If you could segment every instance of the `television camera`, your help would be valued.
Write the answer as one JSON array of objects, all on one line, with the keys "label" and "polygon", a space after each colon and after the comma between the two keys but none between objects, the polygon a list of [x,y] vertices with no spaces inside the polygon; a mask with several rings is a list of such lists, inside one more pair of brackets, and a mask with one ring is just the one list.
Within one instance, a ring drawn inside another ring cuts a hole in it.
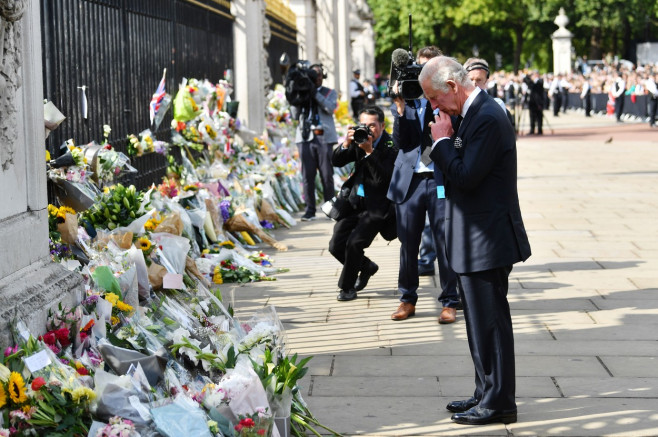
[{"label": "television camera", "polygon": [[[406,100],[413,100],[422,97],[423,91],[418,80],[422,66],[415,62],[412,47],[412,15],[409,13],[409,47],[408,51],[404,49],[400,48],[394,50],[392,56],[388,90],[390,96],[394,98],[401,97]],[[397,92],[395,92],[394,86],[397,80],[398,86]]]}]

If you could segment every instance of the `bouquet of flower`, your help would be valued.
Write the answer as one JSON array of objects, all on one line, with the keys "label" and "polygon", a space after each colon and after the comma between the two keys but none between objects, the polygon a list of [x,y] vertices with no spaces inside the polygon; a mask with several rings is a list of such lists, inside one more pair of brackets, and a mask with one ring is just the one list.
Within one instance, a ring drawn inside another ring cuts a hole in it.
[{"label": "bouquet of flower", "polygon": [[237,436],[244,437],[255,437],[268,436],[271,434],[273,423],[273,419],[272,415],[268,414],[268,408],[264,407],[258,407],[254,413],[250,414],[238,415],[239,423],[233,427]]},{"label": "bouquet of flower", "polygon": [[141,215],[145,213],[147,207],[150,202],[150,198],[143,193],[136,190],[136,188],[132,185],[126,188],[121,184],[117,184],[111,188],[106,188],[103,194],[93,206],[83,213],[83,217],[90,221],[93,226],[112,230],[118,227],[128,225]]}]

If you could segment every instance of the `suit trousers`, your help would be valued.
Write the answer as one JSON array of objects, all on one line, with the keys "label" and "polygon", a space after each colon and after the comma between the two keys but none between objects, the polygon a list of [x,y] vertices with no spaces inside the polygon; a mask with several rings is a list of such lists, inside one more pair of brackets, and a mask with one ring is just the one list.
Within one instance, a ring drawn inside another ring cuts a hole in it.
[{"label": "suit trousers", "polygon": [[509,305],[507,299],[509,273],[513,270],[511,265],[490,270],[472,273],[459,274],[460,289],[467,331],[468,343],[475,369],[475,388],[474,397],[480,400],[480,407],[497,410],[511,410],[516,408],[515,399],[515,364],[513,330]]},{"label": "suit trousers", "polygon": [[553,96],[553,112],[554,116],[558,116],[562,103],[562,93],[558,91],[556,91]]},{"label": "suit trousers", "polygon": [[312,215],[316,213],[316,189],[315,185],[316,175],[319,170],[321,180],[323,187],[323,194],[324,202],[334,198],[335,192],[333,177],[334,172],[331,160],[333,149],[333,144],[326,144],[315,136],[312,140],[308,142],[297,143],[301,164],[304,200],[306,204],[306,213]]},{"label": "suit trousers", "polygon": [[543,134],[542,123],[543,125],[543,110],[531,107],[529,108],[530,128],[530,132],[531,134],[535,132],[535,125],[537,125],[537,134]]},{"label": "suit trousers", "polygon": [[658,97],[651,97],[649,100],[649,109],[648,113],[649,117],[649,122],[650,126],[655,126],[656,121],[656,117],[658,105]]},{"label": "suit trousers", "polygon": [[382,228],[384,224],[384,220],[379,218],[372,218],[368,211],[363,211],[341,219],[335,224],[333,234],[329,244],[329,251],[343,266],[338,283],[338,287],[342,290],[347,291],[354,288],[359,272],[367,268],[372,262],[364,253],[364,249],[368,247]]},{"label": "suit trousers", "polygon": [[620,96],[615,98],[615,112],[616,120],[620,121],[622,116],[624,107],[625,99],[625,95],[623,94]]},{"label": "suit trousers", "polygon": [[444,307],[456,307],[459,302],[456,273],[449,267],[446,256],[444,227],[445,215],[445,199],[438,199],[436,181],[432,178],[424,178],[413,175],[407,196],[403,202],[396,205],[397,225],[398,237],[401,243],[400,252],[400,264],[398,282],[398,289],[401,295],[400,301],[415,305],[418,299],[417,290],[419,285],[418,266],[419,247],[424,228],[426,212],[428,214],[436,251],[439,269],[441,292],[438,299]]}]

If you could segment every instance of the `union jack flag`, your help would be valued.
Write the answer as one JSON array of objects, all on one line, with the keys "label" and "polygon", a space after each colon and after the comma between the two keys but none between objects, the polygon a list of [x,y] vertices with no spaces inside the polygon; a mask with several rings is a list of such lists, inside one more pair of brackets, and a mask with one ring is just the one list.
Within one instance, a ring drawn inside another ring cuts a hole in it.
[{"label": "union jack flag", "polygon": [[149,105],[150,111],[150,119],[152,125],[154,121],[156,116],[160,108],[162,101],[166,95],[165,87],[166,69],[165,67],[162,78],[154,94],[153,95]]}]

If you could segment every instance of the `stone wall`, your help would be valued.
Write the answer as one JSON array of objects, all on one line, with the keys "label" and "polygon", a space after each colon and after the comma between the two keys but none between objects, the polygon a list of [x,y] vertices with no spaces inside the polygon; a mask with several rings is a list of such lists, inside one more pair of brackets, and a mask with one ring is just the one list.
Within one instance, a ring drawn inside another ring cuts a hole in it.
[{"label": "stone wall", "polygon": [[11,336],[9,328],[15,318],[24,320],[35,334],[45,330],[45,319],[48,309],[62,302],[71,303],[79,299],[82,292],[82,277],[50,262],[48,242],[46,171],[44,136],[39,0],[0,0],[0,187],[0,244],[3,248],[0,252],[0,346],[9,343]]}]

